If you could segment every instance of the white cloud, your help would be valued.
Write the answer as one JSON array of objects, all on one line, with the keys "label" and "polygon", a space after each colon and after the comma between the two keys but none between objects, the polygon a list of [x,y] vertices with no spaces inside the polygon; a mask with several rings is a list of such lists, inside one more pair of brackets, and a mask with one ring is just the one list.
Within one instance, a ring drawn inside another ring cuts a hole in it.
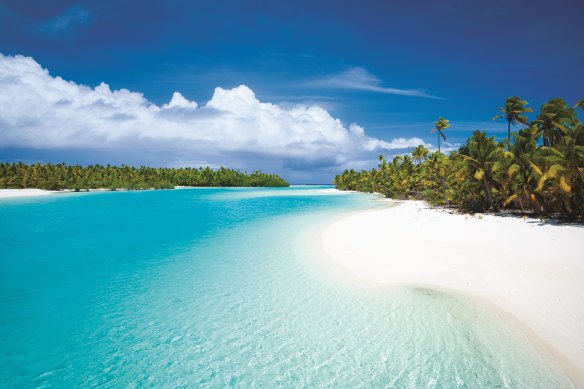
[{"label": "white cloud", "polygon": [[[442,153],[448,154],[454,151],[458,151],[462,144],[457,142],[456,143],[452,143],[444,141],[441,144],[441,149],[440,149]],[[429,148],[431,152],[433,152],[438,151],[438,147],[433,145],[433,146]]]},{"label": "white cloud", "polygon": [[198,104],[196,102],[187,100],[180,92],[175,91],[172,96],[171,100],[168,104],[164,104],[161,108],[166,109],[177,107],[178,108],[193,109],[198,107]]},{"label": "white cloud", "polygon": [[192,160],[217,162],[236,167],[253,168],[250,161],[274,161],[272,165],[295,170],[327,169],[335,170],[342,166],[350,166],[351,162],[367,160],[372,152],[379,150],[395,150],[413,147],[424,143],[420,138],[396,139],[389,142],[367,136],[363,128],[355,124],[346,128],[340,120],[331,116],[327,110],[315,105],[310,106],[298,105],[287,108],[274,104],[259,101],[252,90],[244,85],[231,89],[216,88],[211,100],[201,106],[175,91],[169,103],[159,106],[147,100],[142,94],[124,89],[112,90],[105,82],[93,88],[52,76],[31,57],[0,55],[0,148],[124,150],[147,150],[153,154],[163,155],[166,160],[163,164],[170,165]]},{"label": "white cloud", "polygon": [[436,99],[441,99],[440,97],[434,96],[421,89],[401,89],[382,86],[382,81],[377,77],[368,72],[366,69],[359,67],[352,67],[340,73],[310,82],[310,85],[321,87],[339,89],[346,89],[361,90],[387,94],[393,94],[397,95],[421,97]]},{"label": "white cloud", "polygon": [[390,142],[382,141],[375,139],[370,139],[368,143],[369,150],[374,150],[379,148],[387,150],[404,149],[409,148],[413,148],[419,145],[423,145],[427,148],[431,148],[432,146],[426,143],[421,139],[416,137],[407,139],[405,138],[396,138]]}]

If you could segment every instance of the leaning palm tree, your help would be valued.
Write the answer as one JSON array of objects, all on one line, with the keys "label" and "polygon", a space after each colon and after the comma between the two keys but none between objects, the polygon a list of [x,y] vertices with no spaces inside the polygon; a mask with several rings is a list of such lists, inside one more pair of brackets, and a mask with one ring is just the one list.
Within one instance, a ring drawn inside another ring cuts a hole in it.
[{"label": "leaning palm tree", "polygon": [[536,121],[540,130],[543,134],[544,146],[554,146],[560,139],[564,135],[569,131],[568,128],[577,124],[578,120],[575,110],[578,104],[574,107],[569,107],[563,99],[559,98],[554,98],[542,105]]},{"label": "leaning palm tree", "polygon": [[426,160],[430,153],[428,149],[423,145],[419,145],[413,150],[412,154],[413,160],[418,164]]},{"label": "leaning palm tree", "polygon": [[527,125],[529,124],[529,120],[524,114],[528,112],[534,112],[531,108],[525,106],[529,103],[526,101],[520,99],[522,98],[515,96],[506,98],[505,108],[499,106],[499,110],[504,114],[498,115],[493,117],[492,120],[503,118],[507,120],[508,124],[508,142],[512,141],[511,140],[511,130],[510,132],[511,125],[516,125],[518,122]]},{"label": "leaning palm tree", "polygon": [[443,132],[446,128],[450,127],[451,125],[448,120],[441,117],[435,122],[434,123],[435,127],[432,131],[432,133],[437,132],[438,142],[438,152],[440,152],[440,137],[442,137],[446,142],[446,138]]}]

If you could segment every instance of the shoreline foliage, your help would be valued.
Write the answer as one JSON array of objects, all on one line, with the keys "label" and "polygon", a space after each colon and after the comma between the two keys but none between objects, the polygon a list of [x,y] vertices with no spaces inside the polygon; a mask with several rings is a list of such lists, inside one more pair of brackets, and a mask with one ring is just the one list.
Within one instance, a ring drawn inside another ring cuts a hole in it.
[{"label": "shoreline foliage", "polygon": [[[541,217],[550,216],[571,219],[584,219],[584,128],[577,115],[577,109],[584,109],[584,103],[581,99],[572,108],[561,99],[553,99],[543,105],[535,120],[530,122],[523,114],[532,110],[525,108],[526,102],[517,97],[509,97],[506,102],[507,118],[508,139],[498,142],[481,131],[476,131],[459,150],[446,155],[440,152],[431,153],[423,146],[419,146],[410,154],[395,156],[391,162],[380,156],[378,167],[367,171],[346,170],[335,177],[334,182],[338,189],[382,194],[387,197],[399,199],[424,199],[435,205],[450,205],[469,212],[501,211],[505,209],[535,214]],[[519,131],[511,132],[511,125],[520,125]]]},{"label": "shoreline foliage", "polygon": [[257,171],[250,173],[224,168],[214,170],[208,167],[204,168],[155,168],[142,166],[138,168],[129,166],[91,165],[84,167],[79,165],[53,164],[46,164],[0,163],[0,188],[35,188],[51,190],[71,189],[76,191],[103,188],[115,190],[120,189],[136,190],[141,189],[171,189],[177,186],[212,187],[286,187],[290,185],[277,174],[268,174]]}]

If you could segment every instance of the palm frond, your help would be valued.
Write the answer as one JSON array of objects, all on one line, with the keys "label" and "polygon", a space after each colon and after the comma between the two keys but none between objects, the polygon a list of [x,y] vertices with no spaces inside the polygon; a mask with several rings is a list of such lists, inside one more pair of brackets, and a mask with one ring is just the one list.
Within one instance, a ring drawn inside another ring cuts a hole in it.
[{"label": "palm frond", "polygon": [[520,170],[520,166],[519,165],[515,163],[508,168],[507,173],[508,177],[511,178]]},{"label": "palm frond", "polygon": [[480,181],[483,177],[485,173],[486,172],[482,169],[479,169],[475,172],[474,177],[475,179]]},{"label": "palm frond", "polygon": [[464,160],[467,161],[471,161],[478,164],[479,162],[475,159],[469,156],[465,155],[461,155]]},{"label": "palm frond", "polygon": [[565,177],[566,176],[561,176],[560,179],[560,188],[566,193],[571,193],[571,188],[572,190],[571,184],[570,186],[568,182]]},{"label": "palm frond", "polygon": [[532,169],[533,170],[539,175],[543,174],[540,168],[536,165],[533,162],[529,161],[529,165]]},{"label": "palm frond", "polygon": [[504,200],[503,204],[506,206],[510,203],[515,200],[519,197],[517,194],[514,194]]}]

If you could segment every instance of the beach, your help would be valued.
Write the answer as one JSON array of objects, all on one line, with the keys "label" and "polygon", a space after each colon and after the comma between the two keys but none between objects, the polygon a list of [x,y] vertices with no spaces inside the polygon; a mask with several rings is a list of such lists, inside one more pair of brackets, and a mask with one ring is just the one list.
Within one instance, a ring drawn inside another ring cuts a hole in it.
[{"label": "beach", "polygon": [[[24,189],[0,189],[0,199],[5,198],[11,198],[34,197],[45,196],[57,194],[74,193],[78,193],[73,190],[69,189],[57,190],[51,190],[31,188],[26,188]],[[81,193],[86,192],[101,192],[124,191],[129,190],[125,188],[118,188],[115,190],[108,188],[97,188],[95,189],[89,189],[81,191]],[[178,187],[175,189],[182,189],[187,187]]]},{"label": "beach", "polygon": [[50,195],[55,193],[59,193],[59,191],[52,191],[40,189],[28,188],[26,189],[0,189],[0,198],[6,198],[29,197],[33,197]]},{"label": "beach", "polygon": [[584,256],[582,249],[584,238],[584,227],[509,216],[451,214],[443,209],[434,209],[420,201],[388,201],[388,207],[358,212],[336,221],[324,230],[321,237],[325,252],[337,263],[361,279],[375,282],[417,285],[465,294],[490,303],[511,316],[524,327],[534,346],[560,362],[577,387],[584,387]]}]

